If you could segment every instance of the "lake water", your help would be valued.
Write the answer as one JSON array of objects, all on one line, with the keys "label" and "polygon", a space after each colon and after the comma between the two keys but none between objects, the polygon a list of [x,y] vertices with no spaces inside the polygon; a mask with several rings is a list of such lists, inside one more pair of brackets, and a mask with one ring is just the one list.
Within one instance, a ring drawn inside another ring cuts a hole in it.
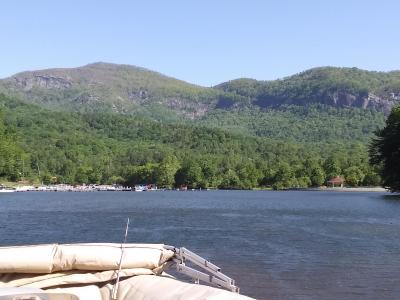
[{"label": "lake water", "polygon": [[242,293],[260,299],[400,299],[400,201],[384,193],[299,192],[237,191],[205,191],[201,192],[145,192],[43,193],[39,192],[0,194],[0,245],[7,245],[59,242],[121,242],[127,217],[132,218],[127,242],[160,243],[186,247],[222,267],[222,271],[236,280]]}]

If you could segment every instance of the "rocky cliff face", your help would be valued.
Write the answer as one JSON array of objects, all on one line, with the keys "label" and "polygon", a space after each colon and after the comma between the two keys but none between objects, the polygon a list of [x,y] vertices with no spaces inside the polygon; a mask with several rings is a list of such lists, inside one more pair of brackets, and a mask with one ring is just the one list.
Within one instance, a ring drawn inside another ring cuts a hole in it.
[{"label": "rocky cliff face", "polygon": [[264,108],[278,106],[284,104],[304,105],[308,103],[320,103],[337,107],[354,107],[366,109],[371,109],[382,112],[388,115],[392,108],[393,107],[400,104],[399,97],[395,96],[394,97],[388,96],[378,96],[372,93],[369,93],[365,95],[355,95],[351,93],[342,91],[337,91],[316,99],[294,99],[282,98],[274,96],[265,95],[255,98],[253,102],[256,105]]},{"label": "rocky cliff face", "polygon": [[347,92],[337,91],[327,98],[326,104],[335,106],[346,107],[359,107],[364,109],[368,108],[383,112],[388,115],[393,106],[400,104],[396,97],[392,97],[388,95],[383,97],[382,96],[378,96],[372,93],[369,93],[365,95],[355,95]]},{"label": "rocky cliff face", "polygon": [[26,73],[19,76],[15,76],[10,79],[15,81],[15,86],[20,87],[25,90],[28,91],[35,87],[43,88],[48,89],[63,89],[70,88],[73,84],[70,78],[66,78],[53,76],[49,75],[41,75],[33,73]]}]

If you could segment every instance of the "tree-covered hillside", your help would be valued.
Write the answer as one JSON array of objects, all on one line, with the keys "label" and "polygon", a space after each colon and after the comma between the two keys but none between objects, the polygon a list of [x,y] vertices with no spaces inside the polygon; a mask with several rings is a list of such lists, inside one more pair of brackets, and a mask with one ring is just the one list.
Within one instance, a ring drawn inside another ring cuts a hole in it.
[{"label": "tree-covered hillside", "polygon": [[0,81],[0,91],[6,94],[16,96],[25,100],[43,105],[51,109],[87,112],[115,112],[123,114],[139,113],[152,114],[154,107],[161,107],[167,111],[172,111],[176,114],[191,117],[204,114],[208,107],[215,106],[220,97],[224,98],[232,98],[236,97],[215,89],[202,87],[191,84],[142,68],[133,66],[104,63],[94,63],[79,68],[61,69],[51,69],[20,73]]},{"label": "tree-covered hillside", "polygon": [[213,89],[193,85],[139,67],[102,63],[97,63],[78,68],[66,69],[54,69],[21,73],[4,80],[0,80],[0,90],[17,95],[28,102],[33,102],[50,109],[58,111],[67,111],[113,113],[144,117],[163,122],[192,124],[228,130],[235,133],[303,142],[323,142],[356,140],[366,142],[376,128],[383,126],[384,118],[383,112],[396,102],[400,92],[400,72],[371,72],[348,68],[317,68],[280,80],[270,81],[236,80],[222,84]]},{"label": "tree-covered hillside", "polygon": [[374,131],[384,125],[385,113],[400,100],[400,72],[373,72],[350,68],[315,68],[281,80],[261,81],[246,79],[235,80],[210,88],[197,86],[138,67],[103,63],[97,63],[78,68],[24,72],[0,81],[0,89],[5,95],[0,99],[4,128],[0,130],[2,143],[0,165],[2,178],[16,180],[29,178],[46,182],[85,183],[102,183],[123,182],[129,184],[154,182],[162,186],[188,185],[194,187],[249,188],[262,186],[289,187],[320,185],[332,176],[344,175],[349,185],[374,184],[380,181],[375,172],[368,164],[367,146]]},{"label": "tree-covered hillside", "polygon": [[392,72],[375,72],[362,70],[355,68],[344,68],[322,67],[308,70],[298,74],[280,80],[266,81],[260,81],[249,79],[239,79],[220,84],[216,88],[245,97],[249,98],[253,104],[262,107],[268,107],[286,104],[304,105],[311,103],[320,103],[334,106],[345,107],[354,107],[371,108],[388,113],[393,105],[400,101],[400,71]]},{"label": "tree-covered hillside", "polygon": [[353,108],[342,108],[319,104],[308,104],[303,106],[295,105],[284,105],[274,108],[247,108],[228,110],[215,110],[197,121],[201,125],[228,130],[232,132],[263,137],[268,137],[285,141],[289,141],[303,143],[328,143],[335,144],[339,142],[346,143],[353,141],[358,141],[364,143],[368,143],[374,132],[383,126],[385,121],[385,116],[381,113],[371,109]]},{"label": "tree-covered hillside", "polygon": [[284,105],[305,105],[316,103],[337,107],[347,107],[370,108],[387,114],[393,105],[400,101],[400,72],[374,72],[361,70],[354,68],[342,68],[326,67],[312,69],[280,80],[260,81],[249,79],[239,79],[220,84],[213,88],[203,87],[165,76],[156,72],[133,66],[104,63],[96,63],[77,68],[40,70],[20,73],[0,81],[0,92],[18,97],[27,101],[37,103],[52,109],[86,112],[115,112],[123,114],[145,114],[157,120],[162,119],[165,115],[172,120],[183,118],[193,119],[202,118],[217,109],[227,110],[248,108],[253,109],[277,107]]},{"label": "tree-covered hillside", "polygon": [[[272,186],[277,188],[315,186],[322,184],[334,175],[343,174],[350,185],[376,184],[379,180],[374,170],[369,166],[365,143],[353,142],[329,144],[325,143],[316,144],[293,142],[278,139],[252,136],[227,132],[223,130],[185,124],[175,124],[158,122],[145,117],[106,113],[57,112],[1,95],[0,100],[1,111],[4,117],[5,131],[11,133],[13,153],[11,157],[8,151],[1,155],[1,160],[13,157],[13,168],[0,174],[4,178],[14,180],[29,179],[42,181],[46,183],[54,182],[75,183],[107,183],[122,182],[128,184],[146,183],[154,182],[161,186],[174,186],[234,188],[251,188],[263,186]],[[1,136],[2,145],[9,143],[10,134]]]},{"label": "tree-covered hillside", "polygon": [[0,178],[6,178],[10,180],[16,180],[21,177],[23,168],[22,161],[27,158],[26,154],[17,143],[17,136],[15,131],[12,127],[4,125],[4,112],[0,110]]}]

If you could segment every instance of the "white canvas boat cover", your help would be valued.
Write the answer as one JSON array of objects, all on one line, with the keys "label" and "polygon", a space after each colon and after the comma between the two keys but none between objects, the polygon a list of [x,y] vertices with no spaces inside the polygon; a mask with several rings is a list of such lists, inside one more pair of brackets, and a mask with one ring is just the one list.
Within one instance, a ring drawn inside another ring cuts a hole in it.
[{"label": "white canvas boat cover", "polygon": [[[60,271],[81,270],[99,271],[102,270],[118,270],[121,253],[121,248],[119,244],[66,244],[62,245],[54,244],[48,245],[23,246],[5,247],[0,247],[0,273],[32,273],[47,274]],[[174,255],[173,251],[164,249],[162,244],[125,244],[121,269],[144,268],[152,270],[159,267]]]},{"label": "white canvas boat cover", "polygon": [[[0,288],[20,287],[45,289],[47,293],[67,293],[75,295],[82,300],[106,300],[111,299],[111,291],[117,276],[122,251],[120,244],[67,244],[63,245],[52,244],[48,245],[0,247]],[[118,291],[118,299],[124,300],[133,299],[147,300],[155,299],[250,299],[250,298],[219,289],[201,285],[186,283],[164,276],[153,276],[162,274],[167,261],[174,256],[174,251],[165,249],[163,244],[125,244],[122,258],[120,276],[121,280]]]}]

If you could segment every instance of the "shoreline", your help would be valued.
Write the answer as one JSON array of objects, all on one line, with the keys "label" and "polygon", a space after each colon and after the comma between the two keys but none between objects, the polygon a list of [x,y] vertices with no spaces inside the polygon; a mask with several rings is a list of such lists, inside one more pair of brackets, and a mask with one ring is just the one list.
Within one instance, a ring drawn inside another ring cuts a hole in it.
[{"label": "shoreline", "polygon": [[344,188],[338,187],[333,187],[335,188],[328,187],[320,188],[322,187],[319,187],[315,188],[299,188],[289,189],[287,190],[296,191],[312,191],[341,192],[391,192],[387,189],[382,187],[342,187]]},{"label": "shoreline", "polygon": [[[28,192],[36,191],[47,192],[85,192],[108,191],[134,191],[138,192],[145,191],[203,191],[217,190],[238,191],[275,191],[270,187],[260,187],[249,189],[219,189],[214,187],[212,188],[197,189],[163,188],[157,188],[155,185],[147,189],[141,189],[139,190],[134,187],[127,187],[115,184],[113,185],[97,185],[99,184],[79,185],[60,184],[52,185],[42,185],[33,183],[32,185],[23,185],[19,183],[11,182],[1,184],[3,191]],[[277,191],[307,191],[330,192],[390,192],[390,190],[379,186],[359,187],[330,187],[322,186],[320,187],[290,188],[285,188]]]}]

